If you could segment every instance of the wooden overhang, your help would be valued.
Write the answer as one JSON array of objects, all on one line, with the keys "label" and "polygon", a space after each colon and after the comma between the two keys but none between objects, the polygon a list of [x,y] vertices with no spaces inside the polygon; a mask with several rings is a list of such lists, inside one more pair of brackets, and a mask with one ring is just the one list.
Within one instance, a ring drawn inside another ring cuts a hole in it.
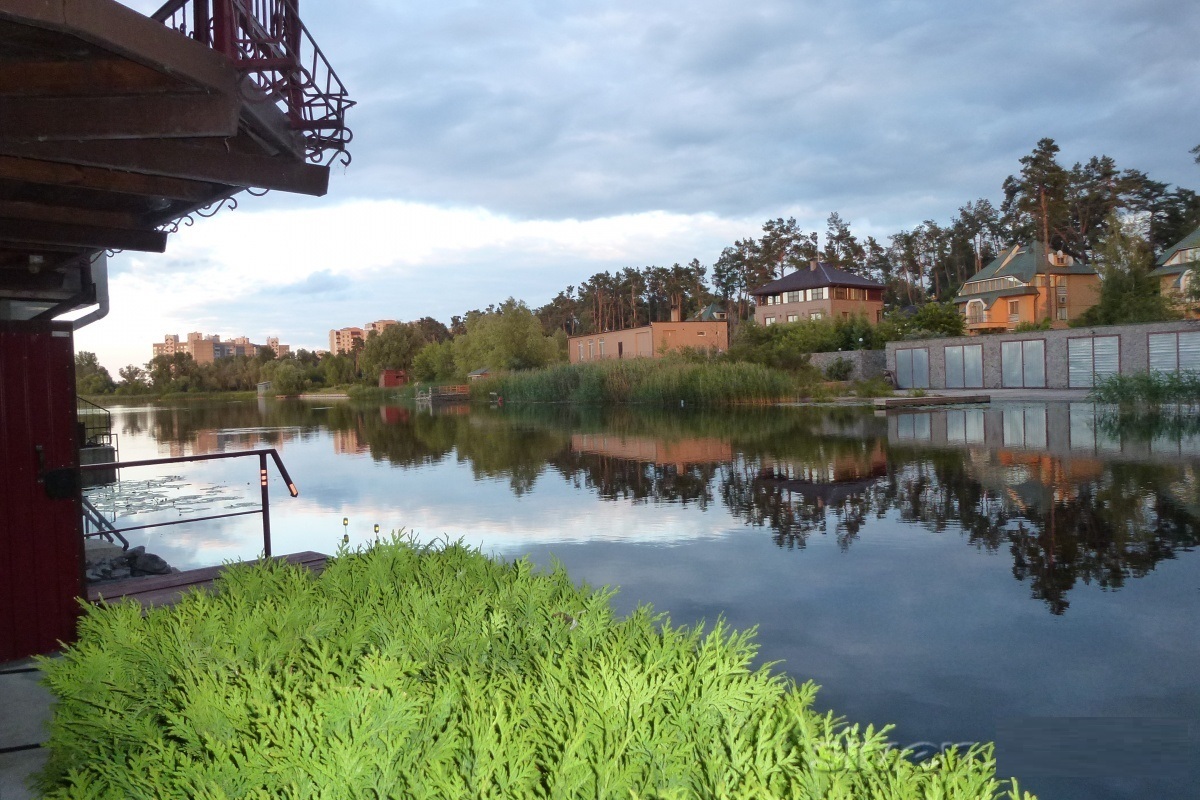
[{"label": "wooden overhang", "polygon": [[327,191],[329,166],[311,162],[304,135],[292,126],[278,99],[267,97],[227,56],[186,35],[110,0],[0,0],[0,319],[46,319],[97,302],[92,266],[109,250],[163,252],[169,230],[193,213],[212,207],[250,187],[319,196]]}]

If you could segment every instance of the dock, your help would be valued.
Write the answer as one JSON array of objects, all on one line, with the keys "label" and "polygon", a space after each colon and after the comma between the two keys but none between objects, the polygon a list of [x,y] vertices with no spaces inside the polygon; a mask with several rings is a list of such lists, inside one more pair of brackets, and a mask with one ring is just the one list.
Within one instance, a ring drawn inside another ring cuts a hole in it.
[{"label": "dock", "polygon": [[[111,604],[119,601],[136,600],[145,608],[173,605],[192,589],[210,590],[215,580],[229,565],[218,565],[168,574],[129,578],[97,584],[88,587],[87,594],[89,602],[96,603],[103,601]],[[311,550],[273,558],[282,561],[307,568],[316,576],[322,572],[329,557]]]},{"label": "dock", "polygon": [[991,403],[991,396],[987,394],[975,394],[973,395],[930,395],[918,397],[904,396],[881,398],[875,398],[873,402],[876,409],[888,409],[918,407],[948,405],[977,404]]},{"label": "dock", "polygon": [[432,386],[423,391],[418,390],[415,396],[416,403],[430,405],[442,403],[469,402],[470,398],[470,385],[460,384],[458,385],[448,385]]}]

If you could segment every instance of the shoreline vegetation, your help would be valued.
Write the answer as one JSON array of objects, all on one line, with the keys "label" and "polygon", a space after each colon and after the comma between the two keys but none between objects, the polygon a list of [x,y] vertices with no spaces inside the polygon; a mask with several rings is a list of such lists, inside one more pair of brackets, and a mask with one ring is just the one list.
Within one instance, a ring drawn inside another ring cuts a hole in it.
[{"label": "shoreline vegetation", "polygon": [[562,568],[541,572],[524,559],[505,563],[453,542],[423,546],[395,536],[363,551],[340,550],[320,576],[279,561],[232,565],[219,577],[212,593],[192,592],[172,608],[143,612],[136,603],[89,606],[81,619],[79,640],[58,658],[41,661],[46,683],[57,700],[50,726],[49,759],[36,781],[46,797],[259,797],[310,794],[332,800],[373,796],[515,797],[756,797],[1035,800],[1012,782],[997,779],[993,745],[945,750],[923,761],[887,741],[890,728],[855,725],[813,709],[817,686],[753,664],[757,651],[753,631],[734,632],[719,620],[709,628],[678,626],[646,605],[619,619],[610,606],[613,590],[576,586]]}]

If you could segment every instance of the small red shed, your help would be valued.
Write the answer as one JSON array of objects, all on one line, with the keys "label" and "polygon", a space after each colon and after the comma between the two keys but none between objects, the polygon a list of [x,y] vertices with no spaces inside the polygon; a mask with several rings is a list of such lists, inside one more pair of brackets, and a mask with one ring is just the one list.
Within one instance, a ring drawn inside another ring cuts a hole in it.
[{"label": "small red shed", "polygon": [[398,369],[383,369],[380,374],[378,384],[378,388],[393,388],[405,386],[409,381],[406,370]]}]

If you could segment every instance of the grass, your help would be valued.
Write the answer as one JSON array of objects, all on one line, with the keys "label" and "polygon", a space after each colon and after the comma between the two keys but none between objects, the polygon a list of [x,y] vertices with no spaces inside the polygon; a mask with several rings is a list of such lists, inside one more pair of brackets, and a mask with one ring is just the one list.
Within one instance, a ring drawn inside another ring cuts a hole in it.
[{"label": "grass", "polygon": [[615,359],[578,364],[563,364],[539,370],[510,373],[472,383],[472,397],[485,400],[492,393],[502,396],[506,404],[560,402],[593,405],[635,403],[676,406],[681,403],[693,405],[726,405],[738,403],[766,403],[796,397],[799,380],[789,373],[753,364],[728,362],[698,363],[672,359]]},{"label": "grass", "polygon": [[645,606],[624,619],[614,618],[608,592],[576,587],[562,570],[539,575],[527,561],[499,563],[458,545],[430,549],[394,540],[360,553],[340,552],[320,578],[280,562],[230,567],[218,581],[215,593],[193,593],[173,608],[142,612],[134,603],[89,608],[81,621],[79,641],[58,659],[43,661],[46,683],[57,698],[40,789],[50,798],[388,798],[392,797],[601,798],[892,798],[896,800],[1017,797],[1019,793],[996,779],[991,746],[945,752],[919,763],[887,743],[887,729],[854,726],[812,709],[816,688],[750,665],[756,653],[752,632],[677,627]]},{"label": "grass", "polygon": [[1127,408],[1154,409],[1166,404],[1183,405],[1200,405],[1200,373],[1193,372],[1173,373],[1146,372],[1127,375],[1112,375],[1098,381],[1090,394],[1090,398],[1097,402]]}]

